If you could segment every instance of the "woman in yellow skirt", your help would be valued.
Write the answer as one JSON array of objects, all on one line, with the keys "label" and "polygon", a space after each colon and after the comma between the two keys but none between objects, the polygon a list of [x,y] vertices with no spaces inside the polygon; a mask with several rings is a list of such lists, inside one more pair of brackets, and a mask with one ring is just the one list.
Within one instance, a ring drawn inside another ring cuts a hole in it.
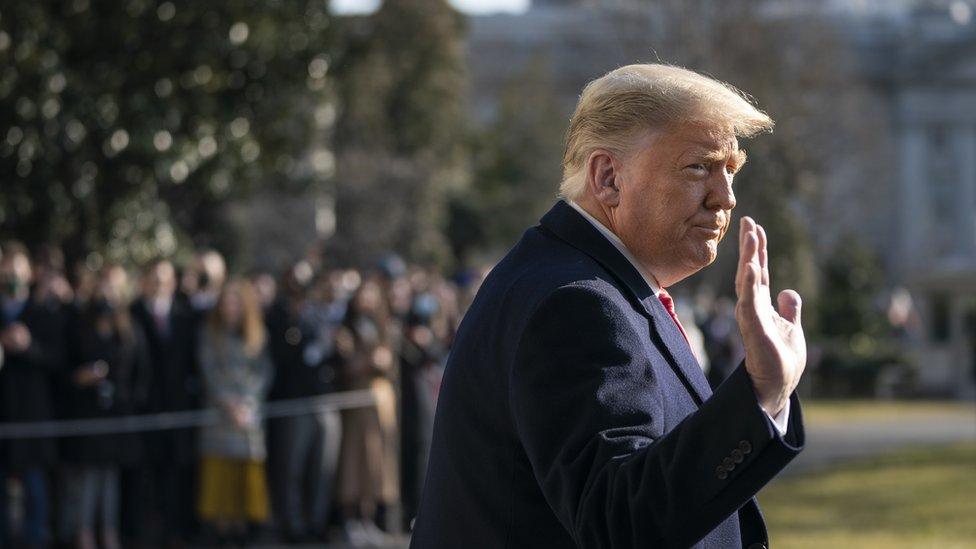
[{"label": "woman in yellow skirt", "polygon": [[266,395],[272,375],[272,365],[265,345],[266,337],[259,304],[253,288],[244,280],[232,280],[225,285],[201,333],[198,351],[200,367],[203,374],[207,404],[219,410],[219,422],[201,428],[202,460],[200,474],[199,514],[201,519],[212,527],[220,542],[245,536],[248,526],[268,522],[269,507],[265,466],[266,453],[264,432],[261,421],[261,405]]}]

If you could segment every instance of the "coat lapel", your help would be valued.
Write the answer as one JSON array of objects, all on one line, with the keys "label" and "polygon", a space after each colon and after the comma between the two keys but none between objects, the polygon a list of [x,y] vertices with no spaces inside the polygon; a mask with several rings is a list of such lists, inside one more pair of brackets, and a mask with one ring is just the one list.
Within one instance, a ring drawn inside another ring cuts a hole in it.
[{"label": "coat lapel", "polygon": [[560,199],[540,221],[541,228],[594,259],[611,274],[632,300],[638,304],[635,309],[653,322],[652,336],[660,339],[655,342],[662,349],[676,373],[699,405],[712,394],[704,375],[687,342],[669,315],[635,267],[587,220],[564,201]]}]

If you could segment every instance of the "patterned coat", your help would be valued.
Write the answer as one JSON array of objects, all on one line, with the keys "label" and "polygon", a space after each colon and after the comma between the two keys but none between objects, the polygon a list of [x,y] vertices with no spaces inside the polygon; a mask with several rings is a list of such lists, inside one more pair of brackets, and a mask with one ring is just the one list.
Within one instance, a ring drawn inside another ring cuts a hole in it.
[{"label": "patterned coat", "polygon": [[[228,334],[218,339],[206,328],[200,331],[198,354],[199,362],[204,383],[205,401],[208,407],[216,407],[220,412],[220,422],[201,428],[201,450],[204,455],[258,461],[262,461],[266,458],[265,435],[260,416],[272,377],[272,364],[266,348],[252,358],[246,355],[243,340],[238,335]],[[250,424],[243,427],[237,426],[225,408],[227,402],[240,401],[253,407],[255,420]]]}]

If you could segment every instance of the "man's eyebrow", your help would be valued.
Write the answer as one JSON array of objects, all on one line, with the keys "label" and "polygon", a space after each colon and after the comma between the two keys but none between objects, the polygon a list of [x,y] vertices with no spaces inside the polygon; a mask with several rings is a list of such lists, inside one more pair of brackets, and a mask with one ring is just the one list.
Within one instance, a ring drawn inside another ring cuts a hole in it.
[{"label": "man's eyebrow", "polygon": [[734,165],[739,169],[746,163],[747,155],[745,149],[736,149],[729,154],[722,150],[712,149],[701,149],[695,152],[701,159],[707,162],[716,162],[723,161],[729,158]]}]

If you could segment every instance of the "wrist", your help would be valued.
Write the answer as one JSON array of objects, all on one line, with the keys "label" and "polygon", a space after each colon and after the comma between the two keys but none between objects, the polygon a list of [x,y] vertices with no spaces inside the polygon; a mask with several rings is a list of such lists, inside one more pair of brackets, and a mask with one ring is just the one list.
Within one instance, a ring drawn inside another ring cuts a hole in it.
[{"label": "wrist", "polygon": [[785,408],[787,403],[789,400],[789,395],[784,392],[771,397],[758,399],[761,408],[771,417],[775,417]]}]

